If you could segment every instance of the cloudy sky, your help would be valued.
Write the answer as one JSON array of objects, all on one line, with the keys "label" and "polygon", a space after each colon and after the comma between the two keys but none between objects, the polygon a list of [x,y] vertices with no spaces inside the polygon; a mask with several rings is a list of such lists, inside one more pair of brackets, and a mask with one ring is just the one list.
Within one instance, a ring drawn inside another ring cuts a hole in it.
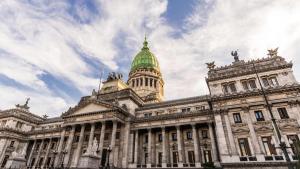
[{"label": "cloudy sky", "polygon": [[12,108],[17,103],[23,104],[26,98],[30,97],[31,112],[41,115],[46,113],[51,116],[57,116],[78,102],[81,96],[89,95],[93,89],[98,87],[100,73],[103,68],[106,75],[109,71],[117,71],[123,73],[126,81],[132,59],[142,46],[144,35],[147,34],[151,51],[156,55],[159,61],[165,82],[165,94],[167,100],[205,94],[208,93],[205,80],[207,70],[205,62],[216,61],[216,65],[230,64],[233,59],[229,52],[238,49],[241,59],[252,59],[266,57],[267,49],[279,47],[279,54],[288,60],[294,62],[294,70],[297,80],[300,75],[300,0],[205,0],[125,0],[64,0],[59,1],[45,0],[0,0],[0,109]]}]

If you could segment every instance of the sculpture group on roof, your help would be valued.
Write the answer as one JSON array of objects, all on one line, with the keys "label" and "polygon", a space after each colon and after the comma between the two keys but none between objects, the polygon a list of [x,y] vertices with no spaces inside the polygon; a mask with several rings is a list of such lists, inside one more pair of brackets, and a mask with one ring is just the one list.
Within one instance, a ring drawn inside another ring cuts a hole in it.
[{"label": "sculpture group on roof", "polygon": [[113,72],[109,73],[109,74],[107,78],[107,81],[117,80],[118,79],[122,79],[123,77],[124,76],[120,73]]},{"label": "sculpture group on roof", "polygon": [[25,109],[28,110],[30,107],[28,105],[30,98],[27,98],[25,104],[23,105],[19,105],[21,104],[14,105],[18,108]]}]

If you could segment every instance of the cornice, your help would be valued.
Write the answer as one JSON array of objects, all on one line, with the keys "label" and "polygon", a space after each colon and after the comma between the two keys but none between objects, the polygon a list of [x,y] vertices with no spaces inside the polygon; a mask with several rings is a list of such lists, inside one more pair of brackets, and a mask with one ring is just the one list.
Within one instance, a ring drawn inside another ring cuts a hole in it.
[{"label": "cornice", "polygon": [[210,110],[202,110],[200,111],[192,111],[188,113],[181,113],[167,114],[155,116],[145,117],[136,117],[133,121],[133,123],[138,123],[154,121],[162,120],[175,119],[190,117],[201,116],[199,115],[204,116],[213,117],[213,112]]}]

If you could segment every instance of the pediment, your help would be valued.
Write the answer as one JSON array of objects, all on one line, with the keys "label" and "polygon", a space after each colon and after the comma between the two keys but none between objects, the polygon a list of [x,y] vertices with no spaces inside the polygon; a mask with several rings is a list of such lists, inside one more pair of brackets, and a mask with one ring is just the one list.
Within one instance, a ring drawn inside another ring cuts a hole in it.
[{"label": "pediment", "polygon": [[85,101],[81,102],[73,108],[71,108],[63,115],[66,116],[70,116],[77,115],[86,114],[94,112],[98,112],[105,111],[113,109],[113,107],[112,105],[108,103],[104,103],[100,101],[96,101],[93,100],[89,101]]},{"label": "pediment", "polygon": [[103,111],[110,109],[112,108],[106,106],[93,103],[89,103],[91,104],[88,104],[81,108],[76,111],[73,112],[72,115],[84,114],[92,112]]}]

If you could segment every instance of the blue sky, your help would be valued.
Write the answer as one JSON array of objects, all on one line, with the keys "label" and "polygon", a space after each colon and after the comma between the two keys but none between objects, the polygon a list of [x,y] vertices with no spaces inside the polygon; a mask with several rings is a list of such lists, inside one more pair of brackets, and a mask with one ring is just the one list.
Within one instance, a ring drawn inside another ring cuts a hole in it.
[{"label": "blue sky", "polygon": [[31,112],[41,115],[46,113],[51,116],[57,116],[78,102],[81,96],[89,95],[93,89],[98,87],[100,72],[104,71],[104,78],[111,70],[123,73],[126,82],[132,59],[140,51],[145,33],[147,35],[151,51],[156,55],[159,61],[165,83],[165,94],[167,100],[205,94],[208,93],[205,80],[207,70],[205,62],[215,61],[218,66],[229,64],[233,61],[229,51],[239,49],[241,59],[252,59],[267,57],[267,49],[279,47],[279,54],[288,60],[294,62],[294,71],[297,79],[300,73],[299,59],[300,25],[300,1],[262,0],[243,1],[239,0],[220,1],[216,0],[130,0],[126,1],[118,0],[73,0],[59,1],[37,0],[2,0],[0,6],[0,109],[12,108],[16,104],[25,102],[26,97],[30,97]]}]

